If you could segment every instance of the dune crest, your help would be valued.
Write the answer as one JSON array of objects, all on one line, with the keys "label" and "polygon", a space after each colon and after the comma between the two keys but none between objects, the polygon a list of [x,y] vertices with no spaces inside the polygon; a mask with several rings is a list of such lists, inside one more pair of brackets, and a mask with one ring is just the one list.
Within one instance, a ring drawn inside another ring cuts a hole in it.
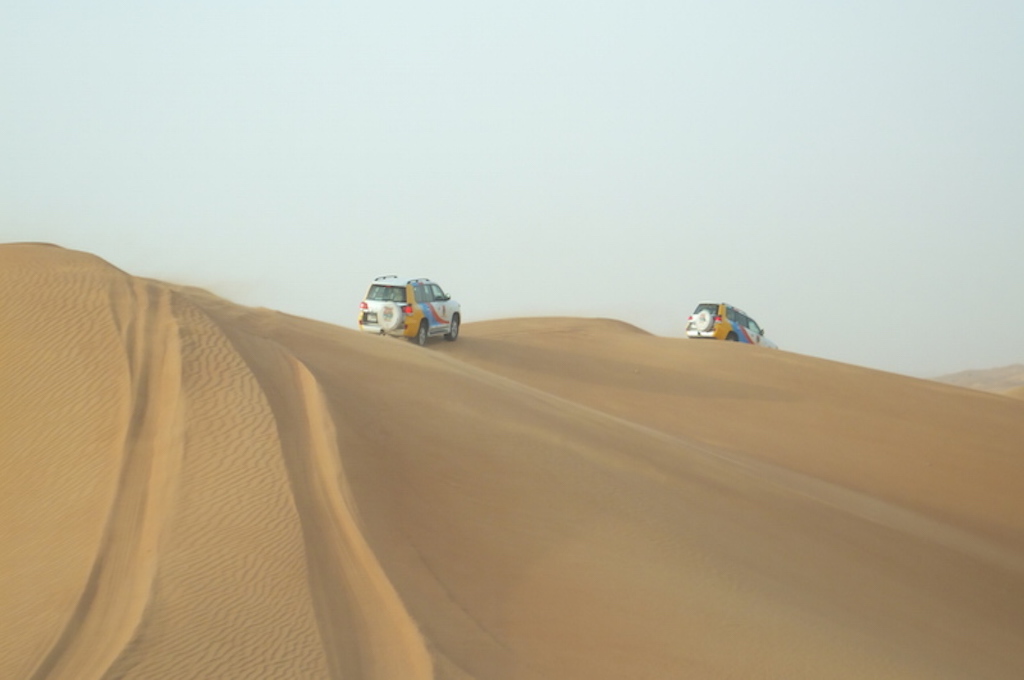
[{"label": "dune crest", "polygon": [[[39,627],[39,640],[51,640],[41,655],[37,643],[0,659],[2,677],[62,678],[147,677],[226,677],[213,668],[236,668],[235,677],[256,677],[267,664],[293,661],[283,677],[432,678],[430,658],[420,635],[361,535],[348,499],[333,430],[314,377],[295,359],[272,343],[251,343],[241,354],[212,319],[169,286],[130,277],[88,256],[55,249],[7,246],[2,254],[33,274],[23,297],[7,296],[6,321],[32,316],[38,332],[24,341],[63,345],[65,353],[103,352],[110,384],[75,380],[73,371],[62,371],[47,394],[38,394],[34,412],[52,412],[120,386],[116,408],[81,415],[110,420],[109,436],[100,439],[80,426],[35,451],[87,469],[102,466],[105,486],[73,489],[96,506],[96,541],[59,557],[79,561],[78,577],[56,585],[78,592],[65,596],[67,614]],[[232,649],[209,639],[209,633],[227,624],[230,639],[247,630],[249,638]],[[290,582],[282,589],[278,574],[282,549],[292,551]],[[38,379],[45,369],[27,377],[24,366],[5,365],[5,375]],[[64,318],[95,316],[85,333]],[[268,534],[263,540],[236,540],[242,531]],[[8,618],[5,633],[26,623]],[[276,467],[276,479],[254,479],[268,474],[267,466]],[[52,501],[43,493],[35,500],[45,507]],[[181,658],[179,648],[200,650]],[[292,547],[267,545],[284,539]],[[285,597],[267,597],[279,588]],[[15,443],[5,438],[5,453]],[[257,378],[252,368],[266,367]]]},{"label": "dune crest", "polygon": [[277,312],[234,305],[205,291],[132,277],[93,256],[37,244],[0,245],[2,360],[0,364],[0,542],[0,677],[35,679],[310,678],[391,680],[697,678],[1020,678],[1024,672],[1024,402],[758,348],[666,338],[608,319],[515,319],[465,324],[460,341],[419,347]]}]

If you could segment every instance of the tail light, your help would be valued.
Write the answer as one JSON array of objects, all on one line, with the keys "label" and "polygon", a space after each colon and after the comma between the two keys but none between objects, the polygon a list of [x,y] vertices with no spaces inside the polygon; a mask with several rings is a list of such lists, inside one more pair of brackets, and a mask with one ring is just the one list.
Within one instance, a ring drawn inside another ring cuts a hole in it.
[{"label": "tail light", "polygon": [[714,321],[715,323],[719,323],[722,321],[722,317],[717,315],[714,317]]},{"label": "tail light", "polygon": [[366,301],[362,301],[359,305],[359,309],[364,310],[368,310],[368,305]]},{"label": "tail light", "polygon": [[412,306],[407,304],[407,305],[402,306],[401,309],[404,314],[411,314],[413,310],[412,311]]}]

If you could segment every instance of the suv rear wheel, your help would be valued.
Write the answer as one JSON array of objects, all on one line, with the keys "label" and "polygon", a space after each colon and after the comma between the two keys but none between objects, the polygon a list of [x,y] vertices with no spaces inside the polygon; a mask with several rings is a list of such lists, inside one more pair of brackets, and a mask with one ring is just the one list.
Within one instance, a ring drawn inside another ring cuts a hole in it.
[{"label": "suv rear wheel", "polygon": [[416,335],[413,340],[418,346],[426,346],[428,335],[428,326],[425,320],[421,322]]}]

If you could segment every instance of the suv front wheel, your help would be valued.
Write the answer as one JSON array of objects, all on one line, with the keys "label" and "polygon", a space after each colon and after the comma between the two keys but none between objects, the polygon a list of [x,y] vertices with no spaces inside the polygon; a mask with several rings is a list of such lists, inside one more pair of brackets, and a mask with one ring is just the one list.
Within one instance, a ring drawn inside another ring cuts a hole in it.
[{"label": "suv front wheel", "polygon": [[460,317],[457,313],[451,320],[449,332],[444,336],[447,341],[454,341],[458,338],[460,327]]}]

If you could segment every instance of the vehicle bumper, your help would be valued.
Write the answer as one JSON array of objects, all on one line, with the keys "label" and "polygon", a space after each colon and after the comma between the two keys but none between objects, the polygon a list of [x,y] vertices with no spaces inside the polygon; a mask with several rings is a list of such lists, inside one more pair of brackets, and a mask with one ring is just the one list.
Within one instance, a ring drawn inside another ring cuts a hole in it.
[{"label": "vehicle bumper", "polygon": [[358,325],[360,331],[378,335],[387,335],[395,337],[411,337],[411,334],[405,324],[395,330],[389,331],[375,324],[368,324],[360,322]]}]

